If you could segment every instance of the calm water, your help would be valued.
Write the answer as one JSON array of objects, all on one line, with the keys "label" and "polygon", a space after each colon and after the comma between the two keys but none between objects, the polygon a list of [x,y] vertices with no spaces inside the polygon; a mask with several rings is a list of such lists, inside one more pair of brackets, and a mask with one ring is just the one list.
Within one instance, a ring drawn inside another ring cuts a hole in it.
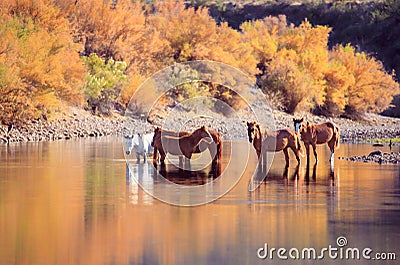
[{"label": "calm water", "polygon": [[[277,154],[267,178],[255,192],[249,192],[248,187],[256,165],[255,152],[245,143],[233,143],[231,148],[225,148],[222,170],[229,168],[229,174],[221,176],[234,178],[241,174],[240,161],[248,158],[237,155],[228,163],[229,152],[235,148],[244,154],[249,150],[250,156],[247,169],[237,185],[225,196],[209,204],[195,207],[177,207],[159,201],[142,190],[133,179],[138,178],[151,189],[168,192],[169,186],[158,180],[151,166],[144,164],[132,166],[132,170],[128,171],[123,155],[122,143],[118,137],[77,141],[0,145],[0,264],[205,264],[334,264],[327,256],[322,260],[281,260],[277,258],[261,260],[257,256],[257,250],[266,243],[271,248],[314,248],[318,250],[331,245],[337,248],[336,239],[344,235],[348,241],[347,247],[370,248],[375,252],[395,252],[400,260],[400,166],[356,163],[336,159],[334,173],[330,170],[328,162],[328,149],[325,145],[318,148],[321,161],[315,168],[312,163],[307,171],[304,157],[302,165],[297,170],[294,156],[291,152],[291,165],[285,173],[283,154]],[[176,169],[167,166],[166,173],[173,182],[189,186],[211,183],[215,180],[208,167],[198,174],[182,177]],[[376,148],[369,145],[350,145],[342,144],[336,156],[364,155]],[[372,264],[364,260],[348,261],[340,259],[340,263],[355,264]]]}]

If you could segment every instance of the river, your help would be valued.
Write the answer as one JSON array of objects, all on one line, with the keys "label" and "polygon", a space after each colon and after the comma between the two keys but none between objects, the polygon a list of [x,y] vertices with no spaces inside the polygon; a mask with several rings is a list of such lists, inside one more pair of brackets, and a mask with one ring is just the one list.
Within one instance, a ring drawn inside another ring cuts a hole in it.
[{"label": "river", "polygon": [[[267,178],[258,182],[259,186],[253,193],[248,190],[256,163],[255,152],[247,142],[225,143],[222,171],[228,170],[221,178],[233,178],[234,187],[223,196],[207,204],[190,207],[173,206],[157,199],[147,193],[156,190],[161,194],[171,192],[171,185],[158,180],[151,164],[136,164],[135,160],[128,169],[123,153],[122,139],[105,137],[96,139],[0,145],[0,265],[13,264],[97,264],[315,264],[331,264],[338,260],[345,264],[370,264],[367,258],[377,258],[376,253],[381,254],[387,258],[393,258],[392,252],[400,260],[400,165],[384,165],[336,160],[333,172],[328,163],[329,151],[326,145],[317,147],[320,161],[315,167],[313,163],[307,169],[304,157],[298,169],[292,152],[289,170],[284,170],[284,158],[282,153],[276,154]],[[167,167],[166,171],[179,186],[200,186],[220,179],[209,173],[209,167],[205,167],[201,174],[180,177],[178,169]],[[335,157],[367,154],[377,148],[366,144],[342,144]],[[357,248],[361,250],[372,249],[365,257],[361,256],[359,260],[345,259],[346,248]],[[302,251],[306,248],[316,249],[316,260],[301,259]],[[137,185],[137,179],[146,185],[147,192]],[[328,247],[337,248],[337,252],[321,251]],[[296,257],[294,249],[299,249],[298,260],[289,255]],[[270,256],[271,247],[277,249]],[[339,246],[339,239],[346,243]],[[240,161],[246,161],[245,169]],[[395,265],[395,260],[386,262]],[[399,151],[398,145],[393,151]],[[236,148],[237,152],[229,152]]]}]

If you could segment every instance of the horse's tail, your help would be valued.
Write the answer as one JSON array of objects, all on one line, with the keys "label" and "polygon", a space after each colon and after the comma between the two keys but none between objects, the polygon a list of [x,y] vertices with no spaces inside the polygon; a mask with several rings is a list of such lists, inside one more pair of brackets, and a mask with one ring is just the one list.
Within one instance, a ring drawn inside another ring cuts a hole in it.
[{"label": "horse's tail", "polygon": [[298,150],[301,157],[304,157],[305,153],[304,155],[304,151],[301,147],[300,138],[298,134],[296,132],[294,136],[295,137],[296,149]]}]

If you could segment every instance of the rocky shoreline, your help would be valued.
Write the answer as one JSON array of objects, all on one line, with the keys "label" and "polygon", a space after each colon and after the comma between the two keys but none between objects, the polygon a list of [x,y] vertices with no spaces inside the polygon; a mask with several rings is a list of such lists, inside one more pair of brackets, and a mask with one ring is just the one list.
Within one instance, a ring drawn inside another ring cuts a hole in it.
[{"label": "rocky shoreline", "polygon": [[365,162],[365,163],[369,162],[373,162],[381,164],[400,164],[400,152],[383,152],[379,150],[377,150],[372,152],[368,155],[359,156],[345,157],[339,157],[340,160],[344,160],[356,162]]},{"label": "rocky shoreline", "polygon": [[59,140],[67,140],[80,138],[97,137],[115,135],[120,135],[124,124],[123,117],[103,118],[91,115],[83,111],[74,111],[70,114],[62,117],[53,121],[39,120],[35,120],[29,121],[21,126],[11,128],[5,125],[0,125],[0,143],[27,142],[54,141]]},{"label": "rocky shoreline", "polygon": [[[17,128],[13,128],[9,131],[8,127],[4,125],[0,125],[0,143],[25,142],[51,141],[56,140],[67,140],[81,138],[108,136],[112,135],[117,136],[127,134],[131,134],[137,130],[143,132],[152,130],[153,126],[145,121],[133,120],[131,124],[127,123],[125,117],[118,114],[116,114],[109,118],[105,118],[94,116],[89,113],[82,110],[74,110],[69,114],[63,115],[63,117],[53,121],[37,120],[28,122]],[[330,120],[336,123],[341,128],[341,143],[364,143],[389,142],[389,139],[394,139],[393,144],[399,144],[400,134],[400,119],[386,117],[373,114],[366,114],[362,121],[354,121],[342,118],[334,118],[332,119],[319,116],[315,116],[308,113],[301,113],[294,115],[297,117],[302,117],[311,122],[318,123]],[[209,119],[205,120],[186,120],[184,116],[175,117],[172,123],[176,130],[193,130],[202,125],[206,125],[215,130],[220,132],[229,139],[237,139],[246,137],[245,124],[237,124],[237,120],[226,118],[218,120]],[[278,111],[273,111],[275,118],[275,128],[292,128],[293,124],[292,120],[294,116]]]}]

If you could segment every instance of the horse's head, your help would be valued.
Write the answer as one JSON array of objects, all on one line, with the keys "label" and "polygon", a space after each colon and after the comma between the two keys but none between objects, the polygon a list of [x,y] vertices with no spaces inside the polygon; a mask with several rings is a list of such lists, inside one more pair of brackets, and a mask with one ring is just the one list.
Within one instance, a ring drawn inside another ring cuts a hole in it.
[{"label": "horse's head", "polygon": [[294,126],[296,134],[297,133],[298,133],[304,130],[305,125],[303,124],[304,118],[299,119],[293,118]]},{"label": "horse's head", "polygon": [[143,141],[142,139],[142,135],[140,133],[136,133],[136,135],[135,133],[132,139],[133,147],[135,147],[135,148],[139,146],[140,146],[141,142]]},{"label": "horse's head", "polygon": [[296,133],[300,133],[302,139],[314,138],[316,133],[315,124],[312,123],[307,121],[305,123],[303,118],[301,119],[293,119]]},{"label": "horse's head", "polygon": [[251,122],[247,122],[247,130],[249,142],[252,143],[255,138],[259,137],[261,137],[257,135],[260,133],[261,133],[260,125],[255,121]]},{"label": "horse's head", "polygon": [[213,141],[213,139],[209,131],[206,126],[202,126],[202,127],[196,130],[195,132],[199,133],[202,139],[203,138],[209,138],[209,140],[206,140],[207,144],[211,144]]},{"label": "horse's head", "polygon": [[124,137],[125,141],[125,151],[126,155],[130,155],[131,153],[131,151],[133,147],[133,137],[132,135],[128,135]]}]

